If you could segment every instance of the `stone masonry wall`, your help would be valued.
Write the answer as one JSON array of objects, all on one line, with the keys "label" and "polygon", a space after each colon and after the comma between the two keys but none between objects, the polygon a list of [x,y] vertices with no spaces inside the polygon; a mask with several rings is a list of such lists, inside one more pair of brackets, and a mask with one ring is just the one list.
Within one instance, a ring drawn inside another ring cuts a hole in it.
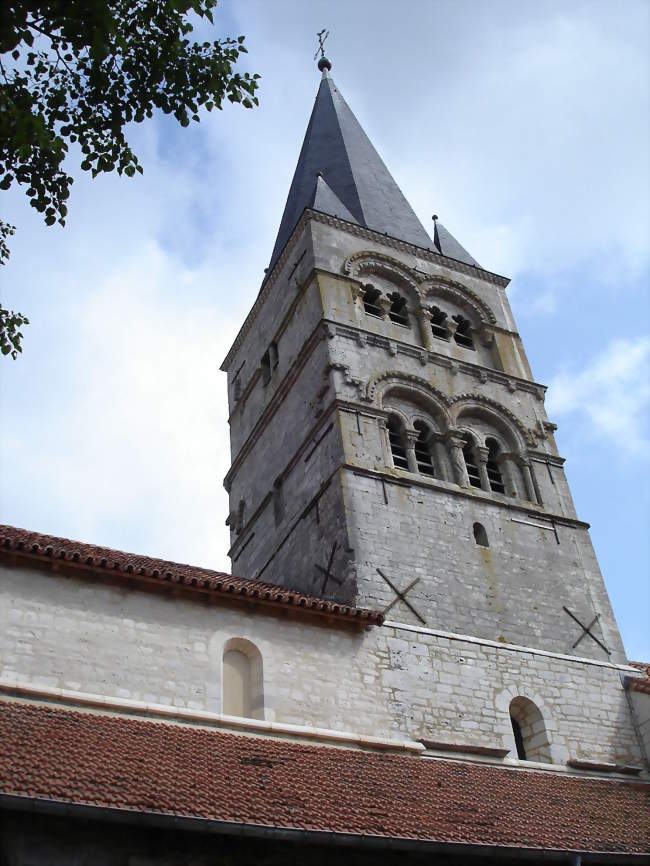
[{"label": "stone masonry wall", "polygon": [[[608,655],[586,634],[575,649],[571,647],[583,631],[563,610],[564,604],[587,626],[599,612],[601,619],[592,630],[612,651],[612,660],[625,661],[624,653],[606,594],[596,595],[589,586],[603,586],[587,532],[583,528],[556,524],[555,532],[524,511],[517,512],[485,497],[453,494],[434,482],[406,485],[360,475],[349,469],[345,476],[350,542],[357,554],[358,604],[382,610],[396,595],[377,571],[378,567],[401,589],[416,578],[420,579],[407,596],[429,627],[607,661]],[[490,548],[478,546],[473,536],[473,522],[480,522],[487,531]],[[399,617],[417,625],[420,621],[400,602]]]},{"label": "stone masonry wall", "polygon": [[206,605],[199,600],[111,586],[33,568],[0,565],[0,682],[61,689],[215,712],[221,710],[221,662],[224,644],[235,636],[253,641],[262,654],[266,720],[393,738],[425,739],[439,742],[514,749],[507,706],[514,695],[527,695],[541,710],[550,740],[553,761],[562,764],[569,758],[639,764],[641,756],[618,669],[418,631],[409,626],[391,625],[359,632],[322,625],[320,620],[289,620],[257,610]]}]

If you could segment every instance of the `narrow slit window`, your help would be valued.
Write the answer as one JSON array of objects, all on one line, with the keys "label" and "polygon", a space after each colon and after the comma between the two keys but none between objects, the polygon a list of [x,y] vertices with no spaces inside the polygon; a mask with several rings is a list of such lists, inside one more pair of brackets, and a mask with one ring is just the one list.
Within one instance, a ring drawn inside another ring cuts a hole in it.
[{"label": "narrow slit window", "polygon": [[476,522],[473,525],[473,533],[476,544],[483,547],[489,547],[489,543],[487,533],[484,526],[480,523]]},{"label": "narrow slit window", "polygon": [[273,499],[274,517],[275,525],[277,526],[281,524],[284,518],[285,510],[285,505],[283,483],[281,479],[275,481],[273,489]]},{"label": "narrow slit window", "polygon": [[278,365],[279,361],[279,357],[277,344],[274,340],[269,347],[269,357],[271,369],[275,369]]},{"label": "narrow slit window", "polygon": [[441,310],[435,305],[431,310],[431,328],[434,337],[448,341],[449,339],[449,333],[446,326],[447,314]]},{"label": "narrow slit window", "polygon": [[365,291],[363,298],[364,309],[366,314],[377,317],[382,317],[382,310],[379,305],[380,291],[372,286],[368,286]]},{"label": "narrow slit window", "polygon": [[500,450],[498,443],[494,439],[490,439],[485,442],[488,447],[488,458],[486,468],[491,490],[494,492],[505,493],[505,487],[500,467],[497,460]]},{"label": "narrow slit window", "polygon": [[406,299],[397,293],[394,293],[388,296],[391,301],[391,306],[389,312],[389,317],[392,322],[407,327],[409,326],[408,309]]},{"label": "narrow slit window", "polygon": [[265,387],[268,385],[271,380],[271,363],[270,354],[268,350],[264,353],[261,362],[262,385]]},{"label": "narrow slit window", "polygon": [[394,417],[390,417],[388,424],[388,433],[393,465],[397,468],[408,470],[408,463],[404,441],[401,421]]},{"label": "narrow slit window", "polygon": [[463,448],[463,454],[469,480],[471,486],[481,488],[481,480],[477,462],[475,457],[473,444],[468,441]]},{"label": "narrow slit window", "polygon": [[414,446],[416,460],[419,472],[424,475],[431,477],[435,477],[434,465],[431,453],[429,440],[430,432],[423,422],[416,421],[414,426],[418,433],[418,437]]},{"label": "narrow slit window", "polygon": [[462,315],[459,314],[452,317],[457,323],[457,328],[455,334],[455,340],[457,344],[465,348],[474,350],[474,344],[471,331],[471,322]]}]

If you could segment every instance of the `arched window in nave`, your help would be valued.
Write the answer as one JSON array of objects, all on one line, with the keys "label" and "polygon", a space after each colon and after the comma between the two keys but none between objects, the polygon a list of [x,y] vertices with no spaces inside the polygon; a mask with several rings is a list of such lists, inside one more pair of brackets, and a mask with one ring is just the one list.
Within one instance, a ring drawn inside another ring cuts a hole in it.
[{"label": "arched window in nave", "polygon": [[261,654],[255,645],[246,639],[233,638],[225,644],[222,660],[222,712],[227,715],[260,719],[264,718],[263,664]]},{"label": "arched window in nave", "polygon": [[539,709],[529,698],[518,696],[511,701],[509,710],[515,748],[519,760],[533,761],[547,763],[551,763],[550,744],[543,718]]}]

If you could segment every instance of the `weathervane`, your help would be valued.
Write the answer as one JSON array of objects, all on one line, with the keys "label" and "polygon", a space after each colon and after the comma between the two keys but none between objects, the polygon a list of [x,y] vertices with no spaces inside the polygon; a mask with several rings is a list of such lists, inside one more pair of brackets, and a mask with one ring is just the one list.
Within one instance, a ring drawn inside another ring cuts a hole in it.
[{"label": "weathervane", "polygon": [[316,60],[320,51],[321,58],[325,57],[324,47],[324,43],[329,35],[329,30],[324,29],[317,33],[317,38],[319,43],[319,47],[316,52],[314,56],[314,60]]}]

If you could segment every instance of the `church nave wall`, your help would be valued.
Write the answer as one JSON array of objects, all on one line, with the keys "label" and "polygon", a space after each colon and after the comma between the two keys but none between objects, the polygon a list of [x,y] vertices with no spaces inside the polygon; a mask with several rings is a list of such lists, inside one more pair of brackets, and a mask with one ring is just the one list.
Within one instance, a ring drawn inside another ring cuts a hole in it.
[{"label": "church nave wall", "polygon": [[[424,628],[392,623],[362,631],[328,625],[318,617],[286,618],[257,609],[204,604],[200,599],[108,585],[81,577],[66,577],[32,567],[4,566],[0,569],[0,682],[5,691],[12,686],[67,690],[73,697],[96,695],[109,700],[153,704],[183,710],[219,714],[222,710],[223,653],[251,644],[259,654],[261,685],[256,687],[256,717],[269,722],[401,740],[405,739],[507,752],[512,759],[514,744],[509,709],[513,699],[524,698],[538,707],[549,743],[551,761],[563,767],[568,759],[637,765],[641,758],[621,680],[628,669],[433,632]],[[394,606],[389,616],[403,619],[403,609]]]}]

